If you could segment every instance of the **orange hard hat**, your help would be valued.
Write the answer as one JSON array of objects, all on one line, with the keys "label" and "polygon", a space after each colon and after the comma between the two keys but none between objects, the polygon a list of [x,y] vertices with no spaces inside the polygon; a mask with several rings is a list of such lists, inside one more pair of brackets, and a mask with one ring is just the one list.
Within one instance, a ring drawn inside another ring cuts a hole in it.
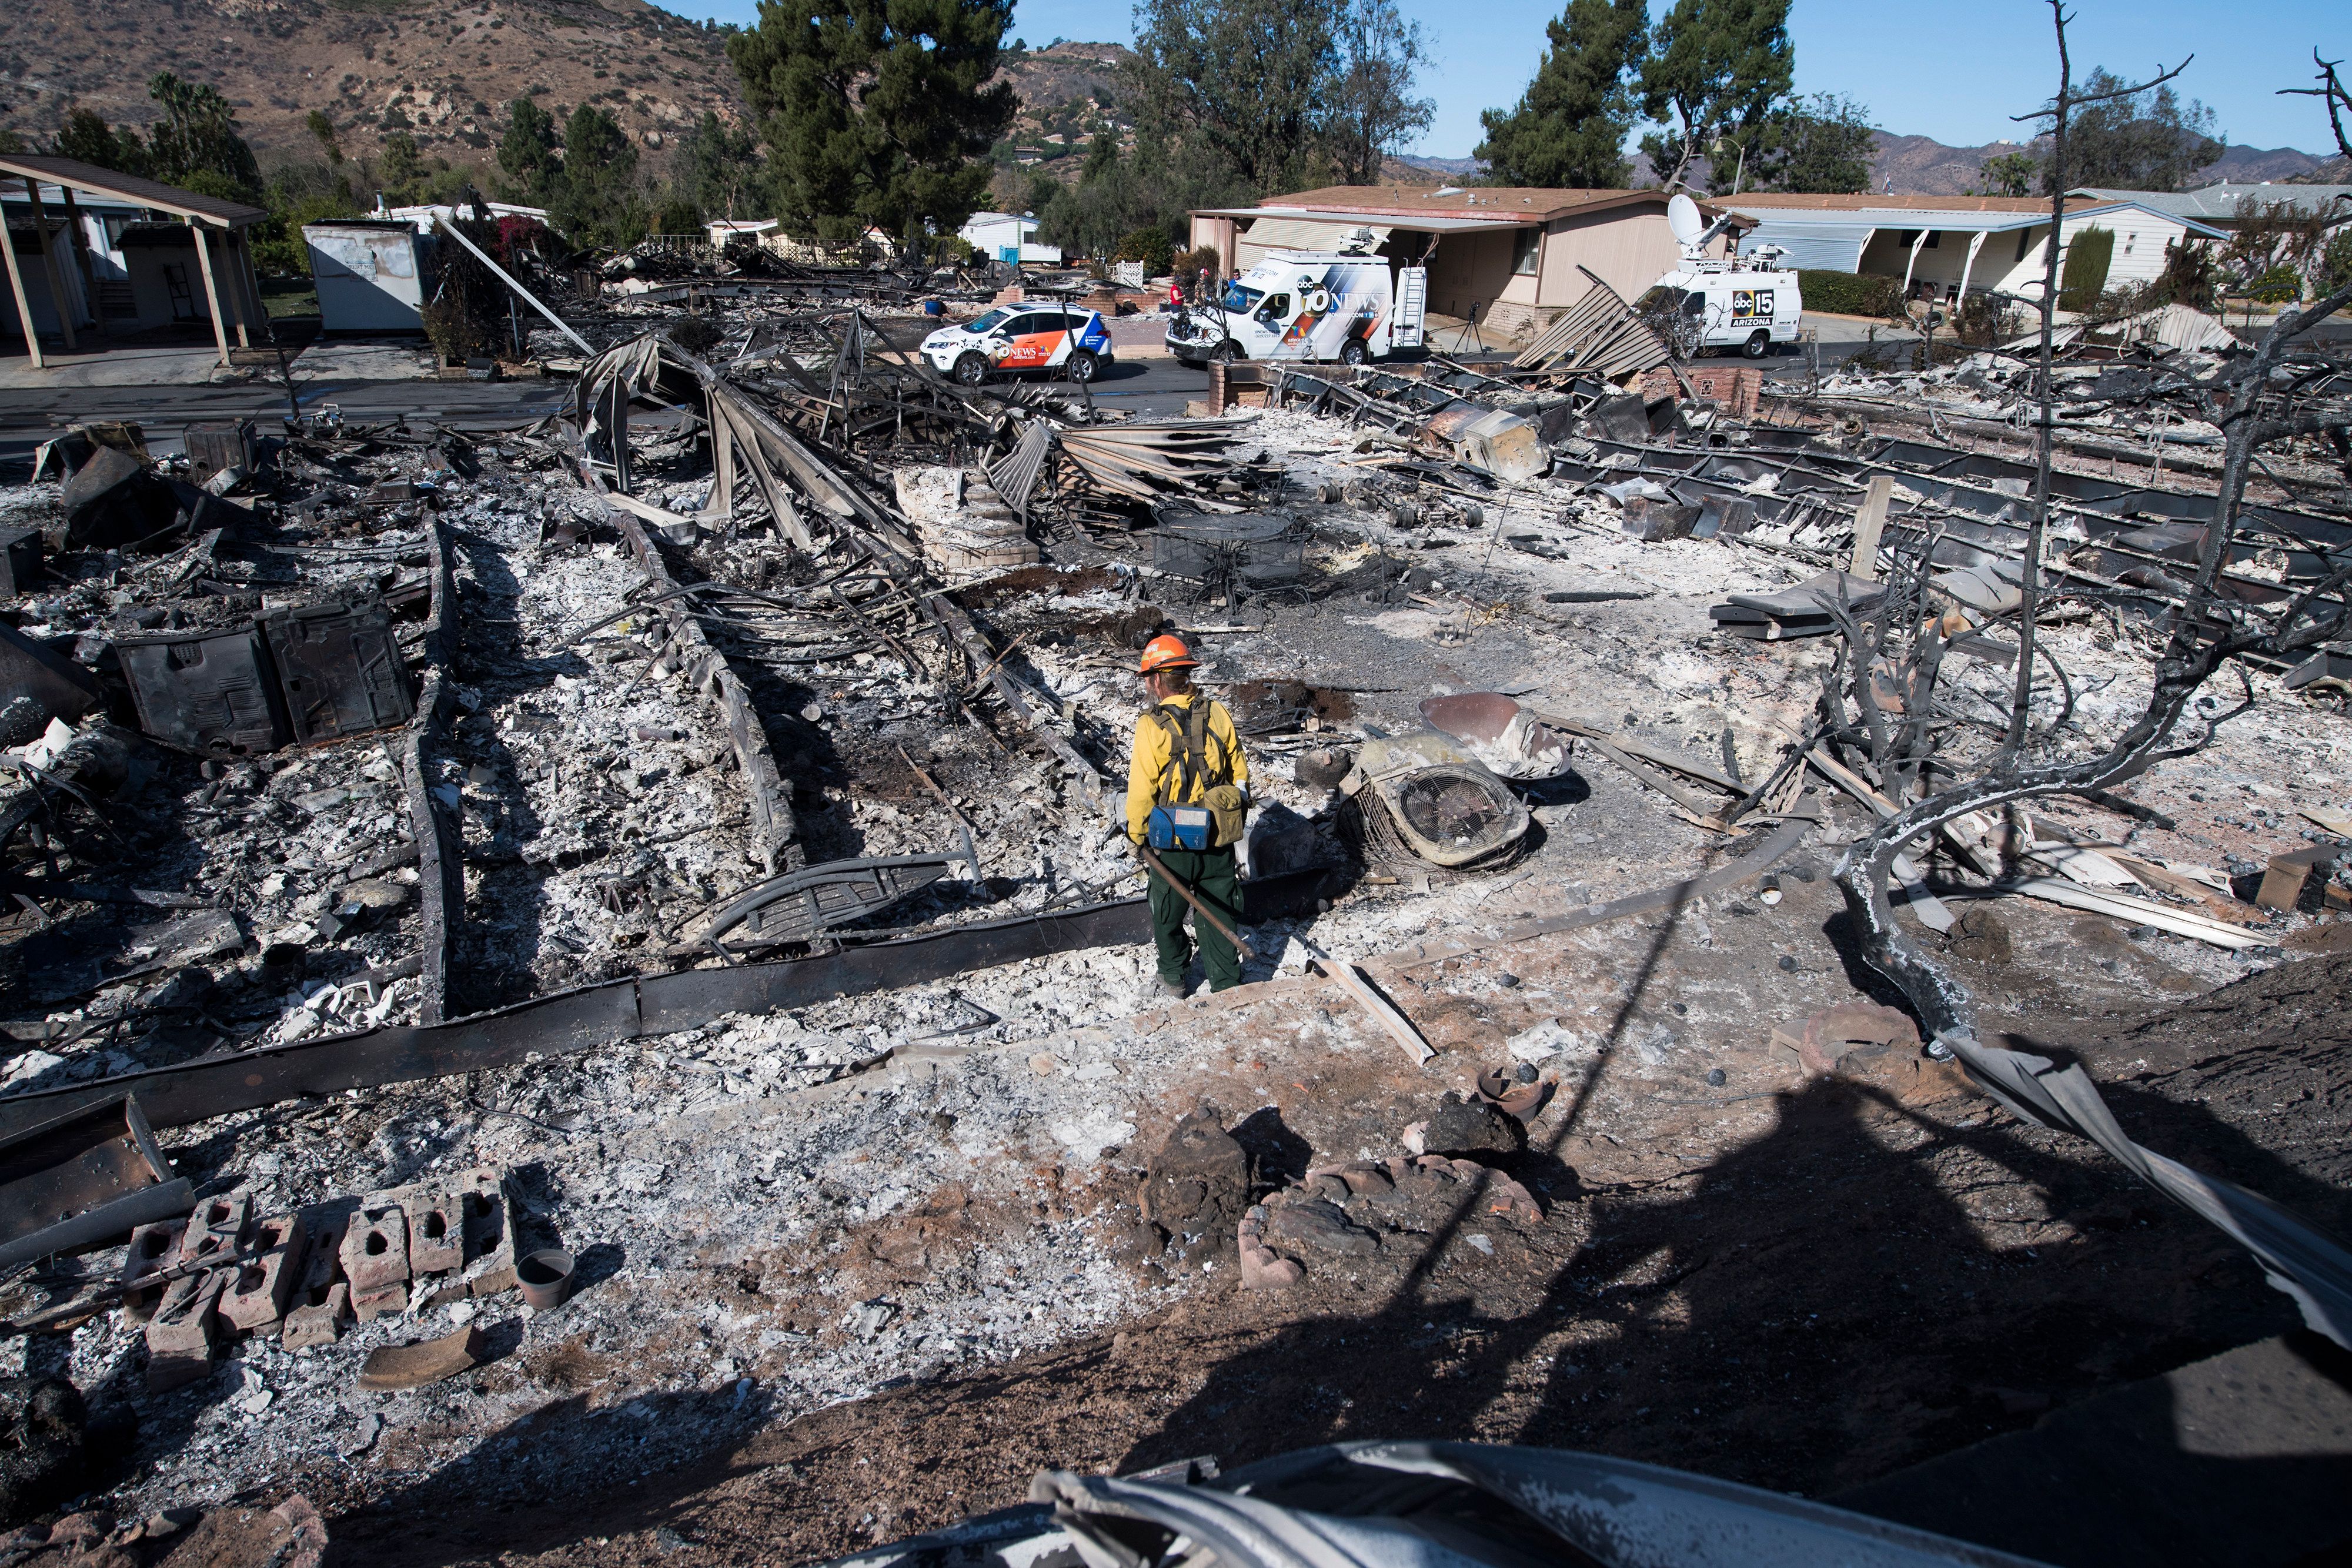
[{"label": "orange hard hat", "polygon": [[1166,669],[1196,667],[1199,662],[1183,641],[1174,634],[1163,634],[1153,639],[1143,650],[1138,673],[1146,675]]}]

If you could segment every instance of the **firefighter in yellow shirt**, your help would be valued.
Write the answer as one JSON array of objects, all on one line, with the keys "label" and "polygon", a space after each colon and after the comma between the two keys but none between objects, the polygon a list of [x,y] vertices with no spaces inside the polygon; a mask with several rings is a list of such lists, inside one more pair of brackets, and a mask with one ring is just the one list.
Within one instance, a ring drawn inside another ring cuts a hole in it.
[{"label": "firefighter in yellow shirt", "polygon": [[[1170,873],[1230,927],[1239,928],[1242,899],[1235,854],[1248,802],[1248,768],[1229,713],[1223,706],[1192,689],[1192,672],[1199,663],[1181,638],[1162,634],[1143,651],[1139,670],[1153,705],[1139,718],[1133,740],[1126,807],[1128,834],[1133,844],[1149,844]],[[1192,950],[1183,927],[1188,904],[1158,873],[1148,873],[1150,905],[1157,948],[1159,987],[1166,994],[1181,997]],[[1240,958],[1232,943],[1210,923],[1194,920],[1204,970],[1212,990],[1221,991],[1241,982]],[[1165,808],[1197,808],[1172,813]]]}]

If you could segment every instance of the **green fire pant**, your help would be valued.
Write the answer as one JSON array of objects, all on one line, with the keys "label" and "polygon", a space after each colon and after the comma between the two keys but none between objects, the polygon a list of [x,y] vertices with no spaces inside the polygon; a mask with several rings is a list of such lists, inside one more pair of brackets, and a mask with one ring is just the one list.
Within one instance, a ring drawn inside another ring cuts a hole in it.
[{"label": "green fire pant", "polygon": [[[1241,894],[1234,849],[1230,847],[1205,852],[1170,850],[1154,852],[1166,869],[1232,929],[1240,928]],[[1181,984],[1192,954],[1183,925],[1190,908],[1181,895],[1157,873],[1147,868],[1149,901],[1157,947],[1159,975],[1165,980]],[[1232,943],[1213,926],[1196,919],[1194,923],[1204,968],[1212,991],[1222,991],[1241,982],[1239,956]]]}]

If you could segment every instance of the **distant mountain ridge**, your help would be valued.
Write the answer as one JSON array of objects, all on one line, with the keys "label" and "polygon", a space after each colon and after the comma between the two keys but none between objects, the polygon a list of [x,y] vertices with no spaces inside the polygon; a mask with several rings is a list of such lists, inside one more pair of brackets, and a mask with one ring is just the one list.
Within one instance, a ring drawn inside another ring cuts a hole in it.
[{"label": "distant mountain ridge", "polygon": [[[1981,186],[1983,163],[2003,153],[2046,149],[2002,141],[1975,147],[1954,147],[1924,136],[1906,136],[1879,131],[1872,168],[1872,190],[1899,194],[1955,195],[1969,193]],[[2231,144],[2220,159],[2191,179],[2189,189],[2217,183],[2254,183],[2315,179],[2326,183],[2352,183],[2352,160],[2322,158],[2293,149],[2261,149]],[[1485,163],[1474,158],[1444,158],[1412,155],[1390,159],[1385,177],[1400,183],[1424,182],[1433,176],[1453,179],[1474,178],[1484,172]],[[1661,183],[1644,155],[1633,156],[1632,183],[1637,186]]]},{"label": "distant mountain ridge", "polygon": [[[16,0],[11,26],[0,31],[0,127],[37,141],[53,135],[72,108],[90,108],[112,123],[149,128],[158,114],[144,83],[164,69],[218,88],[233,103],[265,170],[284,160],[317,155],[303,121],[314,109],[328,112],[348,155],[374,155],[393,131],[407,131],[426,155],[488,166],[510,99],[529,95],[551,110],[592,101],[609,110],[656,167],[706,110],[738,122],[748,113],[721,33],[640,0]],[[1131,53],[1121,44],[1062,41],[1008,57],[1004,71],[1024,100],[1009,139],[1064,172],[1103,120],[1128,127],[1118,73]],[[2016,143],[1953,148],[1925,137],[1879,133],[1872,188],[1919,194],[1960,194],[1977,184],[1982,162]],[[2233,146],[2194,183],[2327,177],[2352,182],[2347,163],[2295,151]],[[1484,167],[1475,158],[1416,155],[1388,160],[1383,179],[1414,185],[1475,178]],[[1644,160],[1635,159],[1635,183],[1656,183]]]},{"label": "distant mountain ridge", "polygon": [[[405,130],[425,155],[489,168],[510,100],[530,95],[551,113],[591,101],[612,111],[650,169],[660,166],[707,110],[739,123],[750,113],[725,48],[726,34],[637,0],[16,0],[15,23],[0,32],[0,128],[45,142],[77,107],[146,132],[160,114],[144,84],[161,70],[215,87],[229,99],[263,168],[319,154],[304,121],[314,109],[329,114],[347,156],[376,156],[388,134]],[[1106,111],[1117,116],[1114,88],[1124,46],[1065,42],[1009,56],[1004,71],[1024,100],[1012,137],[1061,152],[1077,151]]]},{"label": "distant mountain ridge", "polygon": [[530,95],[550,110],[593,101],[610,111],[655,162],[709,109],[735,120],[747,112],[720,33],[639,0],[16,0],[11,26],[0,32],[0,125],[34,140],[53,136],[70,109],[86,107],[114,123],[147,129],[159,114],[145,88],[150,76],[166,70],[216,88],[230,99],[265,171],[287,158],[318,155],[304,121],[312,110],[329,114],[347,155],[374,155],[393,131],[408,131],[426,155],[487,164],[510,99]]},{"label": "distant mountain ridge", "polygon": [[[2031,145],[2003,141],[1975,147],[1953,147],[1923,136],[1903,136],[1879,131],[1871,187],[1901,194],[1960,195],[1980,188],[1982,164],[1996,156],[2017,152],[2046,152],[2046,140]],[[2218,183],[2261,183],[2326,175],[2347,162],[2341,158],[2327,160],[2293,149],[2264,150],[2231,144],[2216,162],[2187,181],[2189,189]]]}]

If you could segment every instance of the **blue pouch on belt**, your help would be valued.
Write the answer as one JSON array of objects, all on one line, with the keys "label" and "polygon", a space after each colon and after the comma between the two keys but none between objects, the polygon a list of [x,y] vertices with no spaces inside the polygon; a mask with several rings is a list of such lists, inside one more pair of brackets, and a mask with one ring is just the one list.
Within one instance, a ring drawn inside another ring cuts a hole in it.
[{"label": "blue pouch on belt", "polygon": [[1153,850],[1207,851],[1213,847],[1213,834],[1212,814],[1205,807],[1181,806],[1159,806],[1152,810],[1145,821],[1147,842]]}]

